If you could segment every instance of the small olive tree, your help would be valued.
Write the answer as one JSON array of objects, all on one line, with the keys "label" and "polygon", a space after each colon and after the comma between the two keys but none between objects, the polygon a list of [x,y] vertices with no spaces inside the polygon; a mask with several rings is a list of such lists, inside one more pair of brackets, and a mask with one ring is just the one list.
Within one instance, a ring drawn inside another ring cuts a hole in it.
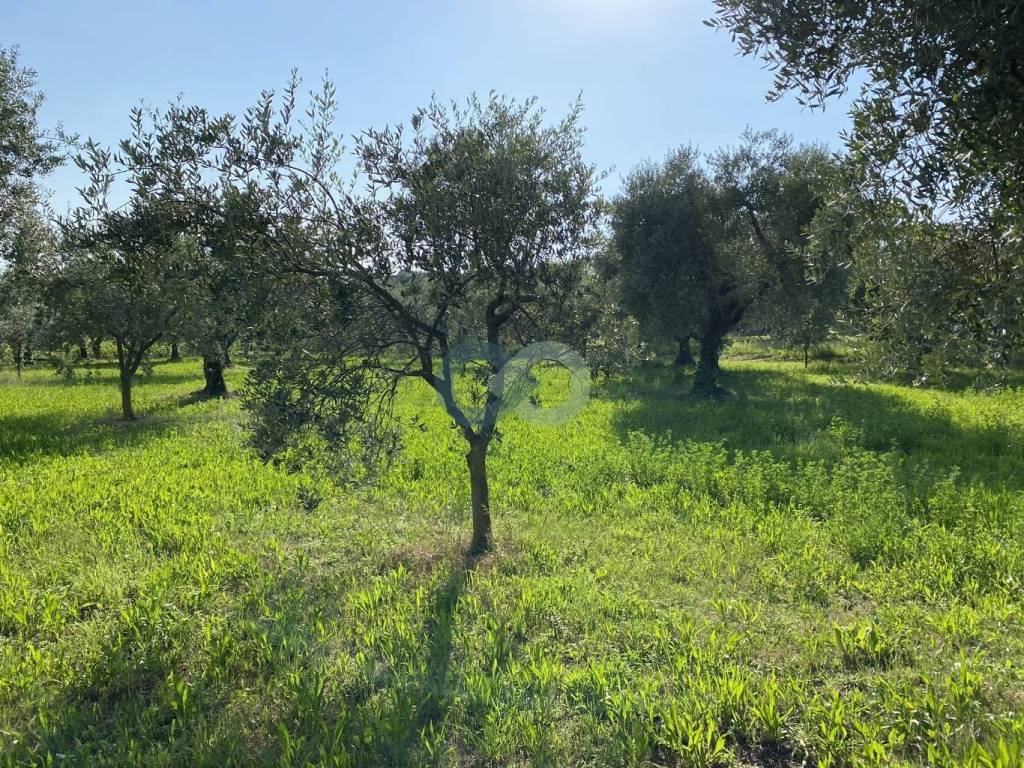
[{"label": "small olive tree", "polygon": [[[402,379],[419,379],[434,389],[466,443],[472,503],[472,553],[492,548],[491,514],[486,459],[506,397],[505,358],[498,350],[513,322],[541,299],[558,265],[587,253],[598,215],[594,169],[583,160],[579,103],[561,121],[549,125],[533,101],[520,103],[494,95],[457,105],[434,103],[416,112],[409,127],[369,130],[356,139],[355,158],[366,193],[356,199],[333,172],[343,152],[331,129],[335,105],[330,83],[312,102],[303,131],[297,130],[291,116],[296,87],[293,80],[277,113],[269,93],[252,111],[237,137],[234,176],[254,180],[250,194],[275,213],[277,224],[265,240],[265,253],[282,275],[282,301],[267,339],[275,349],[252,376],[246,405],[254,417],[256,441],[269,453],[310,432],[331,445],[348,445],[357,433],[369,445],[383,444],[395,388]],[[461,360],[477,366],[482,386],[479,406],[460,396],[456,383]],[[463,347],[478,331],[482,339]]]},{"label": "small olive tree", "polygon": [[[89,180],[81,189],[82,203],[64,222],[64,261],[54,282],[55,305],[75,308],[70,320],[84,323],[90,334],[114,340],[120,376],[122,415],[127,421],[135,418],[132,396],[133,380],[153,345],[177,331],[189,307],[199,300],[206,251],[200,224],[216,206],[219,179],[207,175],[215,163],[214,149],[222,143],[227,121],[210,119],[202,110],[173,107],[166,115],[137,108],[131,112],[131,134],[112,152],[89,140],[74,159]],[[114,206],[110,200],[117,190],[128,196],[125,203]]]}]

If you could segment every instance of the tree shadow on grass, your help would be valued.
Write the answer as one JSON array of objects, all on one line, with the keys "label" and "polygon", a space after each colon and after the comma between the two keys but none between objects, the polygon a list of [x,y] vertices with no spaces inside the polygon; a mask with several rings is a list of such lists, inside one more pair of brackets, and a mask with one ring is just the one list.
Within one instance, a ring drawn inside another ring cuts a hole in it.
[{"label": "tree shadow on grass", "polygon": [[[205,401],[193,393],[182,396],[171,393],[159,395],[142,406],[135,421],[123,421],[118,410],[118,383],[116,378],[104,378],[69,383],[57,377],[22,381],[19,386],[27,388],[59,386],[73,392],[79,386],[101,386],[110,388],[109,406],[104,410],[91,408],[79,412],[66,407],[50,410],[34,409],[28,413],[8,414],[0,412],[0,461],[19,464],[54,456],[67,456],[86,451],[95,453],[106,450],[137,446],[173,431],[183,425],[179,411],[182,407]],[[141,378],[133,387],[135,394],[144,393],[151,386],[202,382],[201,372],[197,375],[161,373]]]},{"label": "tree shadow on grass", "polygon": [[441,732],[450,703],[450,686],[448,678],[452,660],[455,610],[476,564],[475,559],[467,557],[463,563],[457,566],[433,595],[422,630],[425,639],[426,651],[425,663],[408,689],[412,711],[402,736],[396,740],[396,748],[391,756],[395,765],[408,765],[411,756],[421,742],[421,734],[429,735]]},{"label": "tree shadow on grass", "polygon": [[[298,571],[276,573],[262,583],[261,599],[276,609],[271,622],[257,604],[240,603],[224,631],[249,651],[218,663],[229,671],[229,678],[205,675],[202,668],[190,668],[189,643],[179,642],[168,648],[166,639],[195,623],[186,616],[179,627],[163,623],[170,606],[156,596],[141,597],[124,608],[107,630],[105,646],[79,680],[56,692],[47,707],[46,723],[32,721],[33,729],[17,748],[17,756],[28,759],[28,750],[45,750],[66,755],[69,764],[89,765],[104,756],[117,763],[131,753],[133,741],[150,755],[178,756],[174,764],[245,765],[312,764],[324,758],[342,757],[342,765],[407,765],[422,758],[421,733],[441,733],[450,702],[450,679],[456,610],[475,564],[470,561],[454,565],[433,590],[425,609],[417,646],[422,663],[389,670],[378,668],[370,680],[360,675],[336,688],[323,675],[324,650],[339,640],[319,635],[318,620],[338,610],[351,580],[340,575],[309,581]],[[261,692],[262,704],[251,701],[240,709],[231,705],[242,689]],[[260,637],[267,658],[261,661],[248,645]],[[214,635],[210,652],[217,655],[218,641]]]},{"label": "tree shadow on grass", "polygon": [[875,452],[890,452],[906,461],[908,473],[920,469],[946,474],[959,469],[962,477],[992,488],[1017,490],[1024,487],[1024,436],[1019,425],[992,423],[974,426],[957,423],[942,405],[923,408],[878,387],[854,383],[820,383],[798,374],[775,370],[732,370],[723,375],[723,383],[734,395],[722,402],[695,400],[689,395],[690,377],[668,369],[652,369],[628,380],[609,383],[599,396],[622,402],[614,418],[614,427],[622,438],[635,430],[660,439],[720,443],[731,451],[770,451],[780,460],[795,460],[799,448],[838,420],[860,431],[862,448]]},{"label": "tree shadow on grass", "polygon": [[69,456],[85,452],[96,453],[140,446],[171,433],[181,427],[181,419],[164,409],[142,414],[135,422],[125,422],[115,415],[69,418],[64,413],[0,416],[0,463],[20,465],[58,456]]}]

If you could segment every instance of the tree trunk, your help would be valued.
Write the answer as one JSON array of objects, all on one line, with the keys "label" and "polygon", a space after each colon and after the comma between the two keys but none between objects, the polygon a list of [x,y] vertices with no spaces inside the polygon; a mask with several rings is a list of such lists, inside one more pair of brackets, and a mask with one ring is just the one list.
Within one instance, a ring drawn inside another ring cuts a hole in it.
[{"label": "tree trunk", "polygon": [[470,440],[470,449],[466,455],[470,476],[473,532],[469,550],[471,555],[477,555],[490,551],[493,545],[490,513],[489,508],[489,494],[486,464],[486,457],[490,438],[476,438]]},{"label": "tree trunk", "polygon": [[121,398],[123,419],[126,421],[132,421],[137,420],[133,410],[132,395],[132,375],[122,372],[120,379]]},{"label": "tree trunk", "polygon": [[101,346],[102,340],[97,337],[92,339],[92,354],[94,359],[98,359],[101,355]]},{"label": "tree trunk", "polygon": [[803,346],[803,355],[804,369],[807,370],[809,363],[809,343],[805,342]]},{"label": "tree trunk", "polygon": [[84,360],[88,359],[88,351],[86,343],[84,338],[78,341],[78,352],[80,360]]},{"label": "tree trunk", "polygon": [[693,365],[695,361],[690,346],[690,336],[687,336],[678,338],[678,351],[675,359],[674,364],[678,366],[688,366]]},{"label": "tree trunk", "polygon": [[19,380],[21,378],[22,370],[22,362],[23,358],[22,353],[22,343],[12,343],[11,348],[16,370],[16,375]]},{"label": "tree trunk", "polygon": [[230,353],[230,350],[234,342],[233,341],[229,341],[223,345],[223,363],[225,368],[229,368],[233,365]]},{"label": "tree trunk", "polygon": [[173,362],[180,361],[181,357],[177,343],[171,343],[171,348],[169,361]]},{"label": "tree trunk", "polygon": [[205,381],[205,386],[202,393],[204,397],[211,398],[219,398],[226,397],[228,392],[224,376],[224,364],[220,357],[206,355],[203,359],[203,369]]},{"label": "tree trunk", "polygon": [[693,385],[692,394],[699,397],[718,397],[723,391],[718,387],[719,365],[722,338],[716,334],[707,333],[700,338],[700,356]]}]

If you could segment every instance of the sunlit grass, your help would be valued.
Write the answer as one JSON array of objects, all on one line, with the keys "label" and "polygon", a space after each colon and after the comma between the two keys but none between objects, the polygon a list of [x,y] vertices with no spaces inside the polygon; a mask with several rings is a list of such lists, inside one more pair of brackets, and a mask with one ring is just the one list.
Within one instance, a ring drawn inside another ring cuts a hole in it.
[{"label": "sunlit grass", "polygon": [[[138,424],[119,423],[115,374],[108,366],[69,385],[45,370],[0,378],[0,764],[113,765],[789,765],[1022,765],[1024,693],[1024,402],[1021,391],[957,392],[838,382],[836,370],[744,355],[725,362],[731,401],[693,403],[686,378],[663,366],[598,386],[581,417],[551,429],[507,418],[490,459],[497,553],[467,571],[460,554],[469,531],[464,445],[428,389],[410,385],[402,394],[398,416],[408,424],[404,453],[373,487],[337,487],[261,464],[246,448],[237,401],[189,403],[201,380],[198,362],[158,365],[137,390]],[[239,388],[245,371],[233,369],[230,385]]]}]

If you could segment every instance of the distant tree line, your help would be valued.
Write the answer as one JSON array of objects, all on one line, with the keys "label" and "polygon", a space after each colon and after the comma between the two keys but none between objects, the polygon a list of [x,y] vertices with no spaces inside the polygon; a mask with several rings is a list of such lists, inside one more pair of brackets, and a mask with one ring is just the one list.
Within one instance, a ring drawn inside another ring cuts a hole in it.
[{"label": "distant tree line", "polygon": [[[474,553],[492,548],[487,456],[516,383],[505,374],[510,355],[537,340],[558,340],[578,349],[597,376],[621,375],[668,344],[679,366],[696,365],[691,396],[723,397],[719,359],[729,335],[754,328],[801,352],[805,364],[813,347],[839,332],[865,339],[864,361],[873,373],[924,381],[960,366],[1004,372],[1019,354],[1023,317],[1020,103],[1020,36],[1003,32],[1022,21],[995,2],[953,11],[950,4],[891,2],[891,13],[859,17],[859,3],[785,3],[719,0],[714,24],[731,30],[742,51],[763,55],[777,71],[776,91],[796,89],[814,104],[837,95],[855,72],[868,71],[846,154],[801,144],[776,131],[746,131],[737,144],[704,155],[688,145],[631,170],[614,200],[599,197],[600,173],[584,159],[581,104],[553,122],[535,104],[492,95],[450,104],[433,101],[402,125],[366,130],[346,146],[335,130],[336,93],[330,81],[304,98],[296,75],[280,93],[267,91],[239,117],[176,102],[161,110],[133,109],[125,138],[114,149],[66,135],[59,144],[39,130],[34,73],[19,66],[16,50],[0,51],[0,336],[18,371],[45,350],[67,368],[109,346],[118,365],[122,415],[134,420],[133,383],[157,348],[183,346],[202,359],[202,397],[228,395],[224,372],[240,342],[252,353],[244,398],[256,447],[266,456],[337,455],[340,473],[354,454],[370,459],[397,446],[390,406],[403,380],[432,387],[465,445],[472,500]],[[66,151],[85,175],[79,208],[63,218],[49,214],[38,183]],[[998,31],[990,47],[972,36],[987,25]],[[344,161],[355,162],[355,175],[341,177]]]}]

